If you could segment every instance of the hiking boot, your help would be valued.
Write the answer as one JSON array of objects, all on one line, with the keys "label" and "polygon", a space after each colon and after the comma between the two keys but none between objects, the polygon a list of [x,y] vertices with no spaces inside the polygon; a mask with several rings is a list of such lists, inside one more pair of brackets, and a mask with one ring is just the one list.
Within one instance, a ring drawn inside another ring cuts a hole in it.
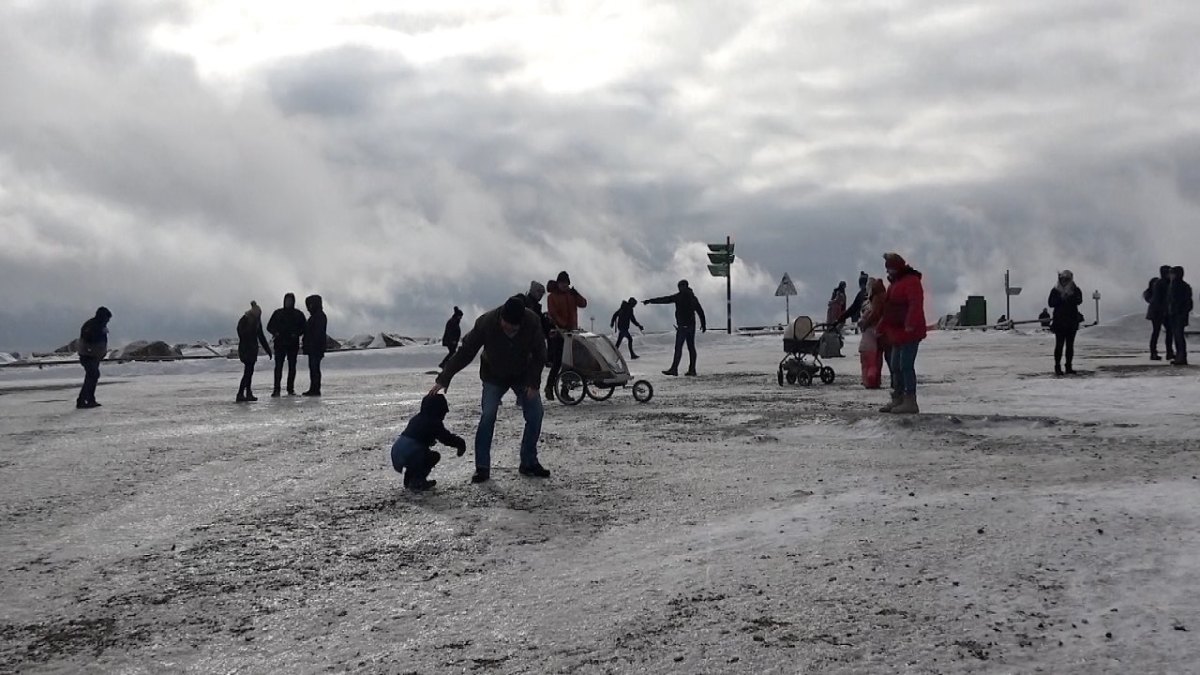
[{"label": "hiking boot", "polygon": [[414,481],[406,485],[406,488],[411,491],[420,492],[428,491],[436,485],[437,480],[417,480],[419,481]]},{"label": "hiking boot", "polygon": [[489,481],[490,477],[490,470],[488,469],[477,468],[471,479],[471,483],[483,483]]},{"label": "hiking boot", "polygon": [[1076,372],[1072,367],[1068,365],[1065,369],[1065,374],[1069,376],[1074,374],[1075,376]]},{"label": "hiking boot", "polygon": [[662,374],[669,376],[678,376],[678,374],[677,370],[673,369],[668,369],[670,370],[666,370],[662,371]]},{"label": "hiking boot", "polygon": [[688,370],[685,374],[686,377],[697,377],[697,373],[694,369],[692,370]]},{"label": "hiking boot", "polygon": [[295,390],[293,389],[289,389],[288,388],[287,393],[289,396],[295,396],[296,394]]},{"label": "hiking boot", "polygon": [[920,413],[916,394],[905,394],[902,398],[900,403],[892,408],[891,413],[900,415],[909,414],[916,414]]},{"label": "hiking boot", "polygon": [[321,391],[307,391],[302,393],[302,396],[311,397],[321,397]]},{"label": "hiking boot", "polygon": [[277,398],[281,396],[281,393],[279,389],[274,389],[272,392],[271,397],[273,398]]},{"label": "hiking boot", "polygon": [[534,477],[547,478],[550,476],[550,472],[538,463],[531,465],[523,465],[519,467],[519,472],[521,475]]},{"label": "hiking boot", "polygon": [[236,398],[234,402],[241,403],[247,402],[247,400],[244,394],[239,393]]},{"label": "hiking boot", "polygon": [[85,409],[88,407],[85,401],[79,400],[77,400],[76,405],[76,409]]},{"label": "hiking boot", "polygon": [[879,412],[884,413],[893,413],[895,408],[902,402],[902,396],[892,391],[890,402],[879,409]]},{"label": "hiking boot", "polygon": [[251,393],[247,393],[244,399],[248,402],[254,402],[258,401],[258,398],[256,397]]},{"label": "hiking boot", "polygon": [[547,384],[544,391],[544,396],[547,401],[555,401],[556,397],[554,387],[552,384]]},{"label": "hiking boot", "polygon": [[1153,361],[1161,361],[1162,357],[1158,354],[1153,352],[1150,356],[1150,360]]},{"label": "hiking boot", "polygon": [[1059,364],[1055,364],[1054,373],[1056,377],[1062,377],[1064,374],[1064,372]]},{"label": "hiking boot", "polygon": [[1171,364],[1175,366],[1187,366],[1188,363],[1186,359],[1176,359],[1172,361],[1171,360]]},{"label": "hiking boot", "polygon": [[640,358],[639,356],[635,354],[631,354],[630,360],[636,360]]}]

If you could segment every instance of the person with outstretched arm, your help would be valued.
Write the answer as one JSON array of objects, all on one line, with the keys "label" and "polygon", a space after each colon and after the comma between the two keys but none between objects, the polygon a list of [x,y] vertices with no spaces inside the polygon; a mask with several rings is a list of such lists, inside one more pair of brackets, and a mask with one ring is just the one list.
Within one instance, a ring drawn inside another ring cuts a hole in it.
[{"label": "person with outstretched arm", "polygon": [[671,376],[677,376],[683,348],[686,344],[689,354],[689,367],[685,376],[697,376],[696,368],[697,354],[695,346],[695,336],[698,316],[701,333],[707,331],[706,317],[703,309],[686,279],[678,282],[678,292],[671,295],[645,300],[644,304],[675,304],[676,338],[674,357],[671,367],[662,373]]},{"label": "person with outstretched arm", "polygon": [[639,356],[634,352],[633,339],[630,329],[631,324],[636,326],[644,332],[644,326],[637,321],[634,310],[638,303],[636,299],[632,297],[622,303],[619,309],[614,314],[610,322],[610,327],[617,328],[618,336],[616,347],[618,353],[623,340],[628,340],[630,358],[635,361]]},{"label": "person with outstretched arm", "polygon": [[523,475],[545,478],[551,473],[539,464],[538,448],[544,411],[539,389],[542,372],[547,358],[546,343],[542,331],[540,318],[527,308],[523,297],[518,295],[508,299],[503,306],[480,316],[458,350],[438,376],[428,395],[434,396],[447,389],[455,376],[469,365],[481,351],[480,376],[482,383],[482,410],[474,445],[476,470],[471,482],[480,483],[490,480],[491,449],[498,410],[502,399],[509,390],[514,391],[524,416],[525,425],[521,443],[519,472]]}]

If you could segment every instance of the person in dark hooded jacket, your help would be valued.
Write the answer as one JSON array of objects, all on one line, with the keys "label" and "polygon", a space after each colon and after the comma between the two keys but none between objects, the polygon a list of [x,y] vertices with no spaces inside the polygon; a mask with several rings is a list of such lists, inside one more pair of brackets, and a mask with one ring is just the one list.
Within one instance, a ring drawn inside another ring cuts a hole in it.
[{"label": "person in dark hooded jacket", "polygon": [[[1064,270],[1058,274],[1058,284],[1049,292],[1048,303],[1052,310],[1051,329],[1056,339],[1054,354],[1055,364],[1055,374],[1058,376],[1074,374],[1073,365],[1075,337],[1084,319],[1079,309],[1083,301],[1082,292],[1074,282],[1072,271]],[[1065,350],[1065,371],[1062,365]]]},{"label": "person in dark hooded jacket", "polygon": [[634,310],[638,303],[636,299],[631,298],[622,302],[621,306],[614,314],[610,322],[610,327],[615,327],[618,332],[616,347],[618,352],[623,340],[628,340],[630,357],[635,360],[639,358],[634,351],[633,340],[630,330],[631,323],[644,332],[644,327],[637,320],[634,314]]},{"label": "person in dark hooded jacket", "polygon": [[1148,304],[1146,319],[1152,322],[1152,332],[1150,342],[1150,359],[1155,361],[1163,359],[1158,352],[1158,339],[1163,328],[1167,328],[1164,337],[1166,356],[1168,361],[1175,360],[1173,338],[1167,324],[1167,298],[1170,281],[1169,276],[1171,267],[1163,264],[1160,268],[1160,276],[1150,280],[1148,287],[1143,294],[1143,298]]},{"label": "person in dark hooded jacket", "polygon": [[851,304],[837,320],[838,325],[845,322],[848,318],[852,324],[856,324],[860,322],[864,306],[870,295],[868,284],[870,277],[865,271],[860,271],[860,275],[858,280],[859,286],[859,290]]},{"label": "person in dark hooded jacket", "polygon": [[442,339],[442,346],[448,349],[448,353],[439,364],[439,369],[444,368],[446,364],[453,356],[457,350],[462,335],[461,326],[461,320],[463,316],[463,312],[459,307],[455,306],[451,317],[446,323]]},{"label": "person in dark hooded jacket", "polygon": [[237,332],[239,340],[238,350],[239,358],[244,366],[244,371],[236,399],[237,402],[251,402],[259,400],[252,394],[252,380],[256,362],[259,354],[258,347],[260,343],[270,359],[272,353],[263,330],[261,319],[261,309],[255,301],[251,301],[251,307],[241,318],[237,325]]},{"label": "person in dark hooded jacket", "polygon": [[103,306],[98,308],[94,316],[82,325],[78,345],[79,360],[85,371],[85,378],[76,402],[76,409],[90,409],[102,406],[94,398],[100,375],[99,364],[107,354],[108,324],[112,316],[112,312]]},{"label": "person in dark hooded jacket", "polygon": [[301,339],[305,331],[306,320],[302,311],[296,308],[296,301],[294,293],[286,293],[284,298],[282,307],[274,311],[267,324],[267,332],[273,336],[275,365],[272,397],[279,397],[281,393],[281,384],[285,361],[287,365],[287,394],[295,395],[296,364],[301,344]]},{"label": "person in dark hooded jacket", "polygon": [[419,413],[413,417],[391,448],[391,460],[395,471],[404,474],[404,487],[414,491],[426,491],[437,483],[427,478],[441,458],[441,454],[431,449],[438,442],[457,450],[457,456],[461,457],[465,454],[466,446],[465,440],[447,430],[443,422],[450,409],[444,395],[427,395],[422,401]]},{"label": "person in dark hooded jacket", "polygon": [[310,375],[310,388],[301,395],[311,397],[320,397],[322,380],[321,363],[327,350],[328,339],[327,334],[327,317],[323,310],[323,300],[321,296],[314,294],[305,298],[305,305],[309,312],[304,334],[303,349],[307,356]]},{"label": "person in dark hooded jacket", "polygon": [[698,315],[701,332],[707,332],[706,319],[704,311],[687,280],[681,280],[678,284],[678,293],[671,295],[645,300],[644,304],[675,304],[676,338],[674,357],[671,367],[662,373],[671,376],[677,376],[683,348],[686,344],[689,354],[689,366],[686,376],[697,376],[696,367],[697,354],[695,346],[696,321]]},{"label": "person in dark hooded jacket", "polygon": [[1170,269],[1167,302],[1168,325],[1175,346],[1173,365],[1187,366],[1186,329],[1189,323],[1189,315],[1193,309],[1194,305],[1191,286],[1184,279],[1184,267],[1176,266]]}]

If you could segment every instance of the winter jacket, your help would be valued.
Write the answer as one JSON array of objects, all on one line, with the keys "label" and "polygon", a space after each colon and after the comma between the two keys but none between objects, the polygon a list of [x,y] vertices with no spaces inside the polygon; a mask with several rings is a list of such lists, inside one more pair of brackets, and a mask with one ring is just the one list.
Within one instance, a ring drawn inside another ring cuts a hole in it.
[{"label": "winter jacket", "polygon": [[1180,325],[1185,326],[1189,325],[1189,315],[1194,307],[1191,286],[1183,278],[1184,271],[1182,267],[1175,267],[1173,270],[1176,276],[1175,280],[1171,281],[1168,289],[1167,306],[1167,313],[1173,325]]},{"label": "winter jacket", "polygon": [[103,359],[107,354],[108,330],[107,325],[111,315],[107,314],[107,310],[97,310],[96,315],[81,325],[78,347],[78,354],[82,357]]},{"label": "winter jacket", "polygon": [[869,294],[869,290],[867,285],[868,281],[861,286],[852,303],[838,319],[837,323],[840,323],[848,319],[852,322],[857,323],[861,320],[864,304],[868,300]]},{"label": "winter jacket", "polygon": [[420,412],[411,419],[401,435],[410,439],[428,448],[439,442],[446,446],[459,447],[465,444],[462,438],[448,431],[444,425],[444,420],[449,410],[448,403],[443,395],[426,396],[422,401]]},{"label": "winter jacket", "polygon": [[833,293],[828,304],[826,323],[833,324],[840,323],[847,312],[847,298],[844,288],[839,286]]},{"label": "winter jacket", "polygon": [[299,348],[301,339],[305,332],[306,320],[302,311],[293,307],[283,307],[274,311],[268,322],[266,329],[273,337],[274,346],[277,351],[282,350],[286,351]]},{"label": "winter jacket", "polygon": [[638,322],[634,314],[634,305],[625,300],[614,314],[610,322],[610,326],[615,327],[622,332],[628,332],[631,324],[637,326],[640,330],[645,330],[643,326]]},{"label": "winter jacket", "polygon": [[547,359],[547,349],[539,318],[532,312],[527,310],[517,334],[511,338],[506,335],[501,325],[501,308],[482,314],[464,338],[460,348],[446,364],[436,381],[444,388],[449,387],[453,377],[471,363],[481,350],[480,379],[487,383],[508,387],[524,387],[539,388],[543,369]]},{"label": "winter jacket", "polygon": [[521,295],[527,308],[539,317],[543,332],[544,337],[548,339],[553,329],[553,325],[548,315],[543,309],[541,302],[533,298],[532,294],[527,293]]},{"label": "winter jacket", "polygon": [[881,279],[872,279],[866,291],[869,299],[862,311],[861,319],[859,323],[860,329],[865,331],[877,326],[882,319],[883,309],[886,303],[886,297],[887,291]]},{"label": "winter jacket", "polygon": [[677,328],[695,328],[698,315],[701,329],[706,331],[706,317],[703,309],[691,288],[685,288],[672,295],[645,300],[643,304],[675,304],[675,319]]},{"label": "winter jacket", "polygon": [[578,330],[578,309],[587,307],[587,300],[572,287],[566,287],[565,291],[556,283],[548,294],[548,313],[555,328],[565,331],[572,330]]},{"label": "winter jacket", "polygon": [[463,315],[460,313],[455,313],[446,323],[442,339],[442,346],[447,347],[457,347],[461,339],[461,320]]},{"label": "winter jacket", "polygon": [[1167,316],[1167,299],[1170,282],[1167,272],[1163,272],[1160,277],[1151,279],[1148,288],[1143,294],[1143,298],[1148,304],[1147,319],[1153,321],[1163,321]]},{"label": "winter jacket", "polygon": [[1051,290],[1048,299],[1048,304],[1052,311],[1052,317],[1050,327],[1055,334],[1065,334],[1074,332],[1078,330],[1083,321],[1083,317],[1079,310],[1083,300],[1082,291],[1072,283],[1070,289],[1065,292],[1058,285]]},{"label": "winter jacket", "polygon": [[878,328],[879,333],[889,347],[902,346],[921,341],[928,335],[924,310],[924,295],[921,273],[908,266],[900,271],[887,290]]},{"label": "winter jacket", "polygon": [[304,352],[310,356],[322,356],[326,353],[327,345],[327,317],[323,310],[323,301],[320,295],[310,295],[305,300],[305,304],[310,314],[306,322],[303,342]]},{"label": "winter jacket", "polygon": [[246,364],[252,364],[258,359],[258,352],[259,343],[270,357],[271,351],[264,333],[260,317],[248,311],[242,316],[237,325],[237,333],[239,340],[238,352],[240,360]]}]

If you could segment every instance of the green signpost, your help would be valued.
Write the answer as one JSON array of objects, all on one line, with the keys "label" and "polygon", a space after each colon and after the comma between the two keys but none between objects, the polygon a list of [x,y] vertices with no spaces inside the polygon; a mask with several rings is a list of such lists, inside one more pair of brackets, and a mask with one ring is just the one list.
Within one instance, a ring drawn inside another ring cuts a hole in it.
[{"label": "green signpost", "polygon": [[734,247],[730,236],[725,244],[708,244],[709,251],[708,256],[710,263],[708,267],[710,274],[714,277],[726,277],[727,293],[727,332],[732,335],[731,286],[731,269],[735,258]]}]

